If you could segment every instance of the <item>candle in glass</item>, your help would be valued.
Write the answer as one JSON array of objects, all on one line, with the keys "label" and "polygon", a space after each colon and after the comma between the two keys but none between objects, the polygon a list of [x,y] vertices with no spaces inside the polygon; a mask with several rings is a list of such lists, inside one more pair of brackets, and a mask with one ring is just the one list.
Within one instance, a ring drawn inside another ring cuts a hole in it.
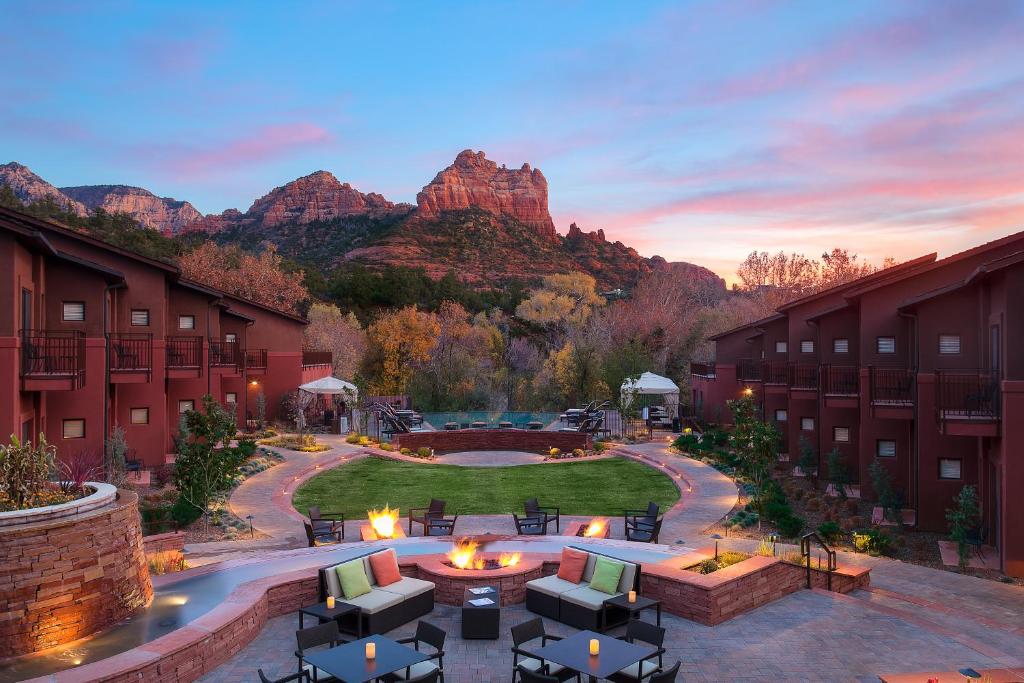
[{"label": "candle in glass", "polygon": [[335,607],[335,597],[333,596],[328,596],[326,602],[328,610],[329,609],[334,609]]},{"label": "candle in glass", "polygon": [[365,646],[365,653],[367,659],[374,659],[376,654],[376,644],[373,642],[368,642]]},{"label": "candle in glass", "polygon": [[630,590],[628,593],[628,602],[631,603],[635,603],[637,598],[637,594],[635,590]]},{"label": "candle in glass", "polygon": [[589,642],[589,649],[590,655],[595,656],[599,654],[599,640],[595,639],[591,639]]}]

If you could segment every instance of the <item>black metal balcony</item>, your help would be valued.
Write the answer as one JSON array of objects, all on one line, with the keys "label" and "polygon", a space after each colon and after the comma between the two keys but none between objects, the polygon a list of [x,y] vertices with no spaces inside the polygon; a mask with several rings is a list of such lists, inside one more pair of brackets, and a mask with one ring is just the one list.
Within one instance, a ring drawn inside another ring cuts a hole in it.
[{"label": "black metal balcony", "polygon": [[878,406],[909,407],[914,404],[916,389],[916,370],[901,368],[890,368],[869,366],[869,395],[871,404]]},{"label": "black metal balcony", "polygon": [[203,338],[199,336],[167,336],[166,341],[166,367],[170,370],[192,370],[201,369],[203,364]]},{"label": "black metal balcony", "polygon": [[855,366],[843,366],[824,364],[821,368],[820,374],[822,389],[826,396],[859,396],[859,369]]},{"label": "black metal balcony", "polygon": [[956,371],[937,371],[935,387],[935,408],[939,421],[970,421],[987,422],[999,420],[1001,411],[999,381],[994,374],[985,370],[960,370]]},{"label": "black metal balcony", "polygon": [[245,367],[248,369],[259,370],[266,369],[267,365],[267,349],[247,349],[245,352]]},{"label": "black metal balcony", "polygon": [[691,376],[692,375],[705,378],[715,378],[716,376],[715,363],[699,363],[691,362],[690,367]]},{"label": "black metal balcony", "polygon": [[801,363],[791,363],[790,368],[789,385],[792,389],[817,391],[819,388],[819,366],[815,364]]},{"label": "black metal balcony", "polygon": [[763,379],[763,362],[749,359],[744,359],[737,362],[737,380],[744,382],[761,382]]},{"label": "black metal balcony", "polygon": [[785,361],[767,361],[762,364],[762,374],[764,383],[769,384],[785,386],[789,384],[790,378],[789,364]]},{"label": "black metal balcony", "polygon": [[209,343],[209,363],[211,367],[233,367],[241,370],[243,359],[242,351],[237,341],[211,341]]},{"label": "black metal balcony", "polygon": [[21,352],[21,376],[27,383],[26,389],[60,388],[77,389],[84,385],[85,365],[85,334],[77,331],[23,330],[20,333],[22,345]]},{"label": "black metal balcony", "polygon": [[110,333],[108,337],[109,341],[108,350],[108,366],[111,373],[148,373],[152,371],[152,335],[147,333]]}]

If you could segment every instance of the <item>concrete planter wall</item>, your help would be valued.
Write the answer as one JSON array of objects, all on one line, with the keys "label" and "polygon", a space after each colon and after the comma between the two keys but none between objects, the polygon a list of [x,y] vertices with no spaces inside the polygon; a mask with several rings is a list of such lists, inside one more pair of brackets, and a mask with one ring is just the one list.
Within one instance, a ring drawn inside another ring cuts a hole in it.
[{"label": "concrete planter wall", "polygon": [[115,489],[107,484],[91,484],[97,493],[67,504],[17,512],[15,517],[7,516],[0,530],[0,647],[0,658],[22,655],[85,637],[121,621],[149,603],[154,593],[144,552],[138,509],[138,495],[131,491]]}]

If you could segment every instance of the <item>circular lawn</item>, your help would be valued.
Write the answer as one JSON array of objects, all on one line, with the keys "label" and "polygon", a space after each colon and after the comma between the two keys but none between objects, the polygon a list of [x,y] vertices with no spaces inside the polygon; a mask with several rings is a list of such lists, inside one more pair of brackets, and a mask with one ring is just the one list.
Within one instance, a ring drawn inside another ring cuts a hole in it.
[{"label": "circular lawn", "polygon": [[678,489],[668,476],[646,465],[622,458],[499,467],[471,467],[410,463],[370,457],[330,470],[307,481],[293,495],[293,506],[301,513],[313,504],[332,512],[343,512],[348,519],[366,519],[367,510],[388,505],[399,508],[403,514],[411,507],[424,507],[432,497],[445,500],[449,511],[465,514],[504,514],[522,510],[524,499],[536,497],[544,506],[558,506],[562,515],[620,516],[624,509],[646,508],[648,501],[658,503],[663,511],[675,504],[679,497]]}]

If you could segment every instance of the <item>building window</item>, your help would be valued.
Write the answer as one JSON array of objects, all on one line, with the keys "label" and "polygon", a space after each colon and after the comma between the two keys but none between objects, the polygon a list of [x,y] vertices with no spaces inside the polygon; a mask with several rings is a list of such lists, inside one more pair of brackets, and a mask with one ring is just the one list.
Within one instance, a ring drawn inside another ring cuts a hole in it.
[{"label": "building window", "polygon": [[894,354],[896,351],[896,341],[895,337],[878,337],[876,340],[877,353],[882,354]]},{"label": "building window", "polygon": [[788,341],[775,341],[775,353],[788,353]]},{"label": "building window", "polygon": [[801,340],[800,345],[800,353],[814,353],[814,344],[813,340]]},{"label": "building window", "polygon": [[194,410],[194,400],[190,399],[178,400],[178,410],[179,414],[183,414],[188,411]]},{"label": "building window", "polygon": [[939,479],[950,480],[958,480],[962,478],[962,461],[959,459],[939,459]]},{"label": "building window", "polygon": [[806,431],[814,431],[815,425],[814,418],[808,417],[802,417],[801,420],[801,430]]},{"label": "building window", "polygon": [[845,354],[849,352],[849,340],[845,338],[837,338],[833,340],[833,349],[834,353],[841,354]]},{"label": "building window", "polygon": [[961,349],[961,339],[959,335],[954,335],[940,334],[938,341],[938,352],[942,355],[955,355],[960,353]]},{"label": "building window", "polygon": [[237,341],[237,337],[236,333],[226,333],[224,338],[225,342],[228,342],[233,343]]},{"label": "building window", "polygon": [[896,453],[897,445],[895,440],[877,440],[876,453],[878,457],[896,457]]},{"label": "building window", "polygon": [[188,330],[195,329],[195,315],[179,315],[179,329]]},{"label": "building window", "polygon": [[150,326],[150,313],[148,309],[132,309],[131,314],[131,326]]},{"label": "building window", "polygon": [[85,321],[85,302],[63,302],[63,321],[72,322],[81,322]]},{"label": "building window", "polygon": [[77,419],[64,419],[62,422],[62,434],[64,439],[80,439],[85,437],[85,420],[76,418]]},{"label": "building window", "polygon": [[788,418],[787,410],[783,409],[777,409],[775,412],[775,420],[778,422],[786,422]]},{"label": "building window", "polygon": [[836,442],[846,443],[850,441],[850,432],[848,427],[841,427],[837,426],[833,428],[833,440]]},{"label": "building window", "polygon": [[237,392],[227,392],[225,395],[225,403],[230,404],[237,404]]},{"label": "building window", "polygon": [[132,408],[130,411],[130,420],[131,424],[141,424],[139,425],[149,424],[149,407],[143,407],[141,408]]}]

